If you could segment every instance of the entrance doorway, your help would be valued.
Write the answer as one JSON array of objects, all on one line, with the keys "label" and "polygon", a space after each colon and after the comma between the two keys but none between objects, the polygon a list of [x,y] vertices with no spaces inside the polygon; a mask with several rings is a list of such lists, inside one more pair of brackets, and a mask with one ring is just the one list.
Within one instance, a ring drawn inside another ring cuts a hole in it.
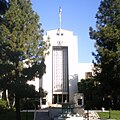
[{"label": "entrance doorway", "polygon": [[62,103],[68,102],[68,94],[53,94],[53,104]]}]

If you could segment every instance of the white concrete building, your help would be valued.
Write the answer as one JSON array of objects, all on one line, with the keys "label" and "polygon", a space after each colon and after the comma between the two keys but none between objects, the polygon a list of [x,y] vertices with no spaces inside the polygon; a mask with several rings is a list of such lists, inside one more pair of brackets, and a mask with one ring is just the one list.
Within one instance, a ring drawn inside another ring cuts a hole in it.
[{"label": "white concrete building", "polygon": [[47,31],[46,36],[45,34],[43,38],[45,42],[45,40],[50,39],[50,43],[51,45],[49,49],[50,54],[46,56],[45,60],[46,68],[46,72],[41,80],[35,79],[36,80],[28,83],[31,84],[35,85],[36,90],[38,90],[39,87],[41,87],[48,93],[45,99],[46,103],[45,107],[58,103],[69,102],[73,102],[75,93],[77,93],[78,88],[77,86],[78,80],[85,79],[86,73],[89,73],[91,76],[92,68],[92,64],[90,63],[82,63],[78,64],[78,39],[76,35],[74,35],[72,31],[61,29],[61,20],[62,10],[60,6],[59,13],[59,20],[60,24],[59,29],[56,29]]},{"label": "white concrete building", "polygon": [[45,40],[49,37],[50,39],[50,43],[51,45],[49,49],[50,53],[48,56],[47,55],[45,60],[46,68],[46,74],[43,75],[42,82],[42,86],[44,90],[48,92],[47,98],[46,99],[47,105],[50,105],[67,101],[73,101],[74,92],[75,94],[77,91],[78,73],[77,66],[78,68],[78,41],[77,36],[73,35],[73,32],[71,31],[60,29],[57,29],[53,30],[47,31],[47,33],[44,37],[44,41]]},{"label": "white concrete building", "polygon": [[78,76],[79,82],[81,79],[85,79],[92,76],[93,74],[93,69],[92,71],[93,67],[93,63],[79,63],[78,66]]},{"label": "white concrete building", "polygon": [[44,35],[44,40],[47,40],[49,36],[50,40],[50,43],[51,45],[49,49],[50,54],[46,56],[45,60],[46,68],[46,73],[44,74],[42,79],[37,78],[36,77],[34,81],[29,81],[28,83],[34,85],[37,91],[39,90],[39,87],[41,87],[48,93],[45,99],[46,103],[47,104],[41,106],[44,107],[52,106],[53,104],[65,102],[73,102],[74,100],[74,96],[78,91],[77,83],[82,79],[85,79],[92,76],[93,74],[93,70],[92,72],[93,66],[93,64],[91,63],[78,63],[78,41],[77,36],[74,35],[72,31],[65,30],[61,29],[57,29],[53,30],[47,31],[46,35]]}]

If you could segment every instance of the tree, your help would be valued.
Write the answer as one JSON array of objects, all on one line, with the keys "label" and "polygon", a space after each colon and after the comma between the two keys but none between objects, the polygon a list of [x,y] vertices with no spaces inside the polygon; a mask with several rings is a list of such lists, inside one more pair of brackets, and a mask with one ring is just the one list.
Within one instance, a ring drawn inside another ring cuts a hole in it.
[{"label": "tree", "polygon": [[[39,23],[39,16],[32,9],[32,5],[30,1],[31,0],[9,0],[8,3],[8,7],[4,14],[2,16],[2,21],[0,24],[0,75],[0,88],[3,90],[7,89],[11,91],[15,94],[15,100],[16,114],[17,120],[21,120],[20,113],[20,98],[23,97],[23,92],[20,92],[23,90],[25,93],[29,88],[29,90],[33,89],[33,87],[28,85],[27,82],[29,80],[33,80],[35,76],[41,78],[44,73],[45,73],[45,69],[44,58],[47,53],[47,49],[49,48],[49,42],[42,41],[43,31],[41,28],[41,23]],[[24,66],[27,64],[27,67]]]},{"label": "tree", "polygon": [[7,11],[8,4],[6,0],[0,0],[0,24],[2,22],[3,14],[5,14],[6,9]]},{"label": "tree", "polygon": [[101,86],[98,81],[91,77],[92,78],[86,79],[82,79],[80,80],[82,81],[78,82],[78,92],[80,92],[84,94],[85,104],[85,109],[89,110],[90,109],[96,109],[94,108],[100,109],[102,105],[101,102],[101,94],[102,96],[101,90]]},{"label": "tree", "polygon": [[118,0],[102,0],[98,9],[98,11],[96,15],[97,20],[96,23],[96,30],[92,30],[94,29],[91,27],[90,28],[90,38],[95,40],[96,42],[95,44],[96,52],[92,54],[95,56],[95,61],[93,61],[95,68],[94,70],[96,74],[96,76],[95,76],[98,81],[100,81],[103,91],[103,97],[108,98],[109,95],[113,102],[115,107],[117,102],[116,102],[115,98],[119,99],[120,95],[120,89],[119,91],[120,81],[120,1]]},{"label": "tree", "polygon": [[6,0],[0,0],[0,15],[3,15],[7,9],[7,4],[8,4]]}]

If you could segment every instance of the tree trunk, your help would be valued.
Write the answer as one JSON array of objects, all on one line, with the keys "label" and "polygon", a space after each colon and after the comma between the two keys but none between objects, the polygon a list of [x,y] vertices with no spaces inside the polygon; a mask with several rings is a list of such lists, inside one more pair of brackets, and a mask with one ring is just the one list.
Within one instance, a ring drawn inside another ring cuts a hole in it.
[{"label": "tree trunk", "polygon": [[7,88],[6,91],[6,97],[8,108],[11,109],[9,98],[8,95],[9,97],[8,93],[9,95],[8,90]]},{"label": "tree trunk", "polygon": [[20,99],[16,94],[15,98],[15,102],[16,112],[16,120],[21,120],[20,107]]},{"label": "tree trunk", "polygon": [[15,106],[15,96],[13,99],[12,108]]}]

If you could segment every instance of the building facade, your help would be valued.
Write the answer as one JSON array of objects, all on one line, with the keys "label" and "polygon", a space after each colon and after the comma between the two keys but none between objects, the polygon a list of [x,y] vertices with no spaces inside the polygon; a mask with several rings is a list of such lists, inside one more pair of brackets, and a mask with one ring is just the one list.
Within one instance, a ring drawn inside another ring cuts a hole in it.
[{"label": "building facade", "polygon": [[42,105],[42,102],[40,102],[42,107],[44,107],[53,106],[51,105],[67,102],[74,102],[74,96],[78,91],[77,83],[82,79],[86,79],[92,76],[93,74],[92,67],[93,69],[93,64],[91,63],[78,63],[78,40],[77,36],[74,35],[72,31],[70,31],[62,29],[57,29],[53,30],[47,31],[46,36],[45,34],[43,38],[45,42],[49,38],[51,45],[49,49],[50,54],[46,56],[45,60],[46,68],[46,72],[43,76],[42,79],[37,78],[36,77],[34,81],[29,81],[28,83],[34,85],[37,91],[39,90],[39,87],[41,87],[48,93],[46,97],[44,99],[44,105]]},{"label": "building facade", "polygon": [[78,65],[78,69],[79,73],[78,71],[78,77],[79,81],[82,79],[87,79],[93,76],[94,76],[93,69],[94,66],[93,63],[79,63]]},{"label": "building facade", "polygon": [[50,40],[50,43],[51,45],[49,49],[50,54],[46,56],[45,60],[46,68],[46,73],[43,75],[41,87],[48,93],[46,97],[46,105],[48,105],[48,106],[53,104],[66,102],[72,102],[73,100],[74,93],[78,92],[77,91],[78,73],[77,69],[78,65],[78,41],[77,36],[73,35],[73,32],[71,31],[60,29],[57,29],[53,30],[47,31],[47,33],[44,37],[44,40],[47,40],[49,36]]}]

